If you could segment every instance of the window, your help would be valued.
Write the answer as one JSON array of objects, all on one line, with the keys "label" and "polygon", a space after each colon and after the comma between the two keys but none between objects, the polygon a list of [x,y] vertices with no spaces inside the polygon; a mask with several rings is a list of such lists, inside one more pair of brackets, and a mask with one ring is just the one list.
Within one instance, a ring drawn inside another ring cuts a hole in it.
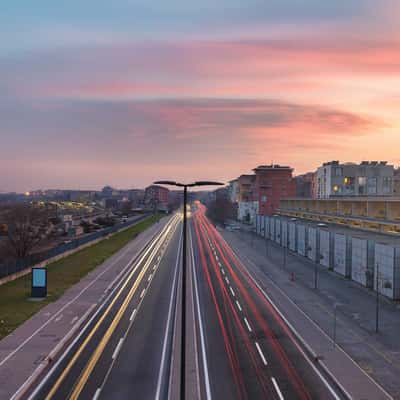
[{"label": "window", "polygon": [[383,193],[387,194],[392,193],[392,178],[390,177],[383,177]]},{"label": "window", "polygon": [[262,203],[266,203],[267,201],[267,196],[266,195],[262,195],[261,197],[261,201]]},{"label": "window", "polygon": [[360,195],[362,195],[366,194],[366,184],[367,180],[366,177],[358,177],[358,191]]},{"label": "window", "polygon": [[342,174],[343,172],[341,167],[337,167],[336,169],[335,167],[335,176],[342,176]]},{"label": "window", "polygon": [[373,177],[369,177],[367,183],[367,193],[370,194],[377,194],[377,178]]}]

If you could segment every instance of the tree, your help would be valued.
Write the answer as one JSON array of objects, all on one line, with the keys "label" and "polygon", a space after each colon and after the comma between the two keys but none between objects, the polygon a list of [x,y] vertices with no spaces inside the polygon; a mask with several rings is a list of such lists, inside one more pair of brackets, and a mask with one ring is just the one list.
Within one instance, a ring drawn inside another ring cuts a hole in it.
[{"label": "tree", "polygon": [[49,223],[46,209],[37,205],[27,204],[17,204],[9,208],[9,209],[5,214],[4,220],[8,228],[7,232],[8,242],[8,247],[14,256],[18,258],[23,258],[29,255],[32,251],[48,234]]},{"label": "tree", "polygon": [[228,219],[236,219],[235,214],[235,208],[233,203],[225,196],[217,196],[215,200],[208,203],[207,215],[213,222],[221,224],[225,224]]}]

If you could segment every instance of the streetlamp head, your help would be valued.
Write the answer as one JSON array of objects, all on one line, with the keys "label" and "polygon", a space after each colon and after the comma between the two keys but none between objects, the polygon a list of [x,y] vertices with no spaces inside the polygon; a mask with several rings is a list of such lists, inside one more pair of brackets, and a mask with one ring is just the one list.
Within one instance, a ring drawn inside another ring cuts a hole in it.
[{"label": "streetlamp head", "polygon": [[174,181],[162,180],[158,181],[155,181],[154,184],[159,184],[172,185],[176,185],[178,184]]},{"label": "streetlamp head", "polygon": [[158,184],[171,185],[181,187],[185,187],[204,186],[221,186],[225,184],[223,183],[211,181],[197,181],[193,183],[183,184],[185,183],[179,183],[175,181],[163,180],[159,180],[161,181],[155,181],[154,184]]}]

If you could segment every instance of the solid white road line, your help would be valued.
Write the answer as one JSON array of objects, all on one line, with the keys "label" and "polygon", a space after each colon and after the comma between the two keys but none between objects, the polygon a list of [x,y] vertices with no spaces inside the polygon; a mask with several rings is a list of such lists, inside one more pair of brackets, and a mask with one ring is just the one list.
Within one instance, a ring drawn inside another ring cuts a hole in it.
[{"label": "solid white road line", "polygon": [[112,358],[114,360],[115,360],[120,350],[124,340],[125,339],[121,338],[120,339],[113,353]]},{"label": "solid white road line", "polygon": [[239,310],[242,311],[242,308],[239,302],[238,301],[237,299],[236,302],[236,303]]},{"label": "solid white road line", "polygon": [[273,376],[271,379],[280,399],[280,400],[284,400],[284,398],[281,391],[275,378]]},{"label": "solid white road line", "polygon": [[143,289],[140,295],[140,299],[142,299],[145,293],[146,289]]},{"label": "solid white road line", "polygon": [[255,345],[262,361],[264,365],[267,365],[267,361],[262,351],[258,342],[255,342]]},{"label": "solid white road line", "polygon": [[212,398],[210,386],[208,364],[206,350],[204,330],[201,312],[200,311],[200,303],[198,290],[197,279],[195,264],[193,247],[193,243],[191,231],[190,231],[190,241],[192,250],[191,254],[192,260],[193,275],[194,285],[195,290],[196,304],[198,319],[200,334],[201,349],[204,372],[205,385],[206,393],[206,400],[212,400]]},{"label": "solid white road line", "polygon": [[233,297],[235,297],[235,293],[231,286],[229,286],[229,288]]},{"label": "solid white road line", "polygon": [[80,317],[76,316],[71,320],[70,324],[73,325],[79,318]]},{"label": "solid white road line", "polygon": [[132,313],[129,319],[131,322],[133,320],[136,313],[137,309],[135,308]]},{"label": "solid white road line", "polygon": [[149,283],[152,278],[152,274],[150,274],[147,280]]},{"label": "solid white road line", "polygon": [[[177,282],[180,257],[181,251],[180,252],[183,234],[183,233],[181,230],[178,246],[178,251],[176,260],[175,269],[173,280],[173,284],[171,292],[171,296],[169,306],[167,319],[167,323],[165,331],[164,339],[159,371],[158,375],[156,392],[155,399],[158,400],[161,398],[161,388],[163,379],[163,373],[165,368],[167,347],[168,345],[168,335],[170,328],[172,317],[174,294],[176,291]],[[177,300],[177,294],[176,297]]]},{"label": "solid white road line", "polygon": [[92,400],[98,400],[99,397],[101,392],[101,388],[98,388],[95,393]]},{"label": "solid white road line", "polygon": [[252,332],[252,329],[246,317],[244,317],[244,321],[246,325],[249,332]]}]

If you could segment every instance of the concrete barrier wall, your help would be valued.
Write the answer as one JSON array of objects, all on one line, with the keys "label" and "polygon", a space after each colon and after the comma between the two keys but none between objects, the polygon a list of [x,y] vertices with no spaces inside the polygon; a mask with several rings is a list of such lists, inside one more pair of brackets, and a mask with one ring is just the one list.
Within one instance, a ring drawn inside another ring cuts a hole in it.
[{"label": "concrete barrier wall", "polygon": [[351,279],[357,282],[366,287],[371,288],[373,287],[374,263],[374,249],[373,242],[361,238],[351,237],[352,243],[351,249],[352,253],[351,268]]},{"label": "concrete barrier wall", "polygon": [[326,230],[319,230],[320,253],[320,264],[330,269],[334,268],[333,267],[332,254],[333,256],[333,243],[332,236],[331,232],[330,232]]},{"label": "concrete barrier wall", "polygon": [[334,263],[333,267],[334,271],[341,275],[345,277],[351,277],[351,257],[349,253],[349,249],[351,252],[351,247],[349,239],[346,235],[335,233],[334,238]]},{"label": "concrete barrier wall", "polygon": [[301,256],[306,256],[306,226],[302,224],[297,224],[297,250],[298,254],[303,255]]},{"label": "concrete barrier wall", "polygon": [[308,241],[307,246],[308,250],[307,253],[307,257],[311,260],[315,262],[318,262],[317,256],[319,252],[318,239],[318,231],[316,228],[312,227],[308,227]]},{"label": "concrete barrier wall", "polygon": [[294,222],[288,222],[289,243],[289,249],[295,252],[297,249],[297,234],[296,223]]},{"label": "concrete barrier wall", "polygon": [[279,218],[275,218],[275,242],[279,244],[280,246],[281,242],[281,220]]},{"label": "concrete barrier wall", "polygon": [[377,286],[380,293],[392,299],[396,300],[400,300],[400,249],[386,244],[376,243],[375,248],[374,282],[374,290],[377,290]]}]

